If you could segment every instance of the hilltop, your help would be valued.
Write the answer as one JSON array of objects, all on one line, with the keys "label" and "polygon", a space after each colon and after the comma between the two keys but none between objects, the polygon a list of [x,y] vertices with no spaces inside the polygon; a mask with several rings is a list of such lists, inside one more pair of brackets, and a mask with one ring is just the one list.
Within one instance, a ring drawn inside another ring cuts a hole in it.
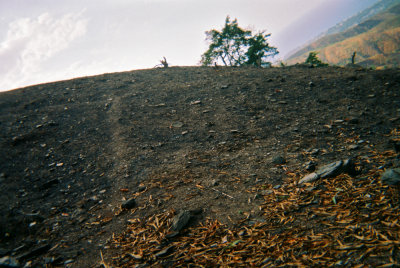
[{"label": "hilltop", "polygon": [[[400,4],[394,5],[393,1],[388,1],[388,5],[386,9],[382,9],[378,2],[376,9],[369,9],[350,19],[341,25],[329,31],[320,38],[289,56],[287,61],[290,65],[299,62],[304,62],[310,51],[318,51],[321,59],[325,62],[336,65],[345,65],[351,63],[351,56],[354,51],[357,51],[356,63],[365,67],[394,67],[399,66],[400,58],[399,59],[400,29]],[[367,18],[358,23],[354,24],[357,19]],[[381,11],[376,14],[372,11]],[[374,16],[369,16],[371,12]]]},{"label": "hilltop", "polygon": [[[0,214],[0,258],[7,256],[23,265],[58,267],[99,267],[102,260],[113,267],[131,267],[135,265],[174,266],[193,264],[209,266],[227,264],[280,266],[290,263],[326,266],[337,261],[347,265],[400,263],[398,217],[399,213],[398,190],[381,182],[381,173],[388,169],[399,167],[400,115],[400,72],[395,69],[376,71],[358,68],[292,66],[283,68],[172,67],[107,74],[39,85],[0,93]],[[352,170],[299,186],[300,179],[325,165],[345,160],[352,163]],[[180,228],[173,224],[174,219],[184,223]],[[371,233],[370,225],[383,236]]]}]

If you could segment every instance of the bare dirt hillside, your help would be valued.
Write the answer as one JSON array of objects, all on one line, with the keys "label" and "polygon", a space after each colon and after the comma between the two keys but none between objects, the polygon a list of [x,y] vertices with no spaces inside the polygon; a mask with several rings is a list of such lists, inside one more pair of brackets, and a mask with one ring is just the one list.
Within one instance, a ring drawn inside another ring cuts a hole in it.
[{"label": "bare dirt hillside", "polygon": [[[235,68],[177,67],[108,74],[34,86],[0,94],[0,266],[14,261],[15,267],[100,267],[100,265],[118,267],[173,266],[256,265],[277,266],[291,263],[307,265],[327,265],[341,260],[349,266],[370,263],[378,265],[400,262],[397,188],[380,183],[384,170],[399,167],[398,145],[400,132],[400,72],[396,69],[381,71],[351,68],[295,66],[283,68]],[[339,239],[332,228],[345,219],[369,214],[371,218],[354,218],[353,225],[373,222],[378,217],[388,224],[376,223],[373,227],[388,239],[379,236],[372,238],[354,229],[355,238]],[[306,247],[327,252],[341,246],[353,243],[346,251],[358,255],[326,255],[320,263],[313,263],[318,253],[304,249],[307,238],[312,242]],[[362,208],[360,204],[345,208],[338,206],[350,204],[367,185],[370,192],[364,192],[361,199],[372,198],[370,211],[354,211]],[[319,170],[325,165],[339,162],[352,164],[325,178]],[[320,178],[300,186],[298,181],[311,172],[316,172]],[[302,236],[295,243],[288,240],[279,245],[284,233],[286,237]],[[382,255],[381,240],[385,241],[389,256]],[[304,228],[295,219],[309,223]],[[393,202],[374,207],[383,200]],[[372,211],[389,213],[376,216]],[[333,235],[329,240],[320,233]],[[334,244],[323,244],[324,239]],[[329,222],[330,227],[320,222]]]}]

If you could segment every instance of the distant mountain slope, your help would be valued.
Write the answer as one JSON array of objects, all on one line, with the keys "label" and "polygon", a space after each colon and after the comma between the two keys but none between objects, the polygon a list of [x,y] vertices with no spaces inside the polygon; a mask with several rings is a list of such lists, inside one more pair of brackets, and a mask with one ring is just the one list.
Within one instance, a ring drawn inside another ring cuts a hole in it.
[{"label": "distant mountain slope", "polygon": [[397,4],[399,4],[399,0],[382,0],[368,8],[351,17],[332,27],[325,32],[320,35],[320,37],[327,36],[327,35],[339,33],[345,31],[354,26],[366,20],[379,13],[384,11],[393,6]]},{"label": "distant mountain slope", "polygon": [[391,7],[350,28],[345,31],[325,36],[308,45],[291,56],[286,60],[290,64],[304,62],[310,51],[318,51],[321,59],[329,64],[344,65],[350,62],[350,58],[353,52],[357,52],[356,62],[361,65],[368,66],[384,67],[382,66],[392,67],[399,66],[400,62],[399,49],[400,51],[400,4],[397,0],[398,4]]}]

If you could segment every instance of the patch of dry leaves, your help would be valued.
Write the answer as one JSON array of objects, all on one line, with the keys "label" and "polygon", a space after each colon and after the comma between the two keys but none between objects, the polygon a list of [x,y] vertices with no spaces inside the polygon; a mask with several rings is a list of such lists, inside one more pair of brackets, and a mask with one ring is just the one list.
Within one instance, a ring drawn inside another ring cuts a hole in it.
[{"label": "patch of dry leaves", "polygon": [[211,267],[215,266],[232,267],[263,267],[280,267],[284,266],[305,267],[330,267],[335,266],[358,267],[398,267],[400,263],[400,201],[399,188],[381,184],[380,176],[383,171],[377,167],[397,155],[393,150],[381,153],[371,152],[369,159],[357,159],[359,165],[363,160],[375,164],[367,175],[353,177],[345,174],[329,179],[321,180],[299,187],[295,173],[288,173],[293,176],[290,182],[278,189],[273,189],[272,185],[265,185],[256,190],[264,193],[265,202],[260,208],[263,212],[264,220],[256,222],[247,217],[234,228],[229,228],[215,220],[209,219],[197,226],[186,229],[178,236],[169,236],[174,210],[143,220],[136,218],[132,219],[128,228],[124,233],[114,236],[109,246],[108,263],[114,267],[141,267],[141,263],[153,266],[194,267]]}]

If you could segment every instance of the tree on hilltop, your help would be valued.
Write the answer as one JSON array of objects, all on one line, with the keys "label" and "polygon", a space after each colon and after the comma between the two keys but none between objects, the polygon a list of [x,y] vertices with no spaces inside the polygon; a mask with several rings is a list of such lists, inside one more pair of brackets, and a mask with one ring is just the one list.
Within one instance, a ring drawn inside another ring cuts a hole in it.
[{"label": "tree on hilltop", "polygon": [[308,56],[305,62],[307,64],[311,64],[309,65],[319,67],[324,66],[328,66],[328,64],[322,62],[318,57],[318,52],[314,51],[311,51]]},{"label": "tree on hilltop", "polygon": [[213,29],[206,32],[206,39],[210,42],[208,50],[202,55],[201,64],[207,66],[217,64],[222,64],[226,66],[233,66],[252,65],[261,67],[262,66],[270,66],[270,63],[267,61],[269,57],[273,57],[279,53],[277,48],[273,47],[268,44],[267,39],[271,34],[267,34],[263,31],[253,35],[251,31],[240,28],[236,19],[231,22],[229,16],[226,17],[224,28],[220,31]]}]

